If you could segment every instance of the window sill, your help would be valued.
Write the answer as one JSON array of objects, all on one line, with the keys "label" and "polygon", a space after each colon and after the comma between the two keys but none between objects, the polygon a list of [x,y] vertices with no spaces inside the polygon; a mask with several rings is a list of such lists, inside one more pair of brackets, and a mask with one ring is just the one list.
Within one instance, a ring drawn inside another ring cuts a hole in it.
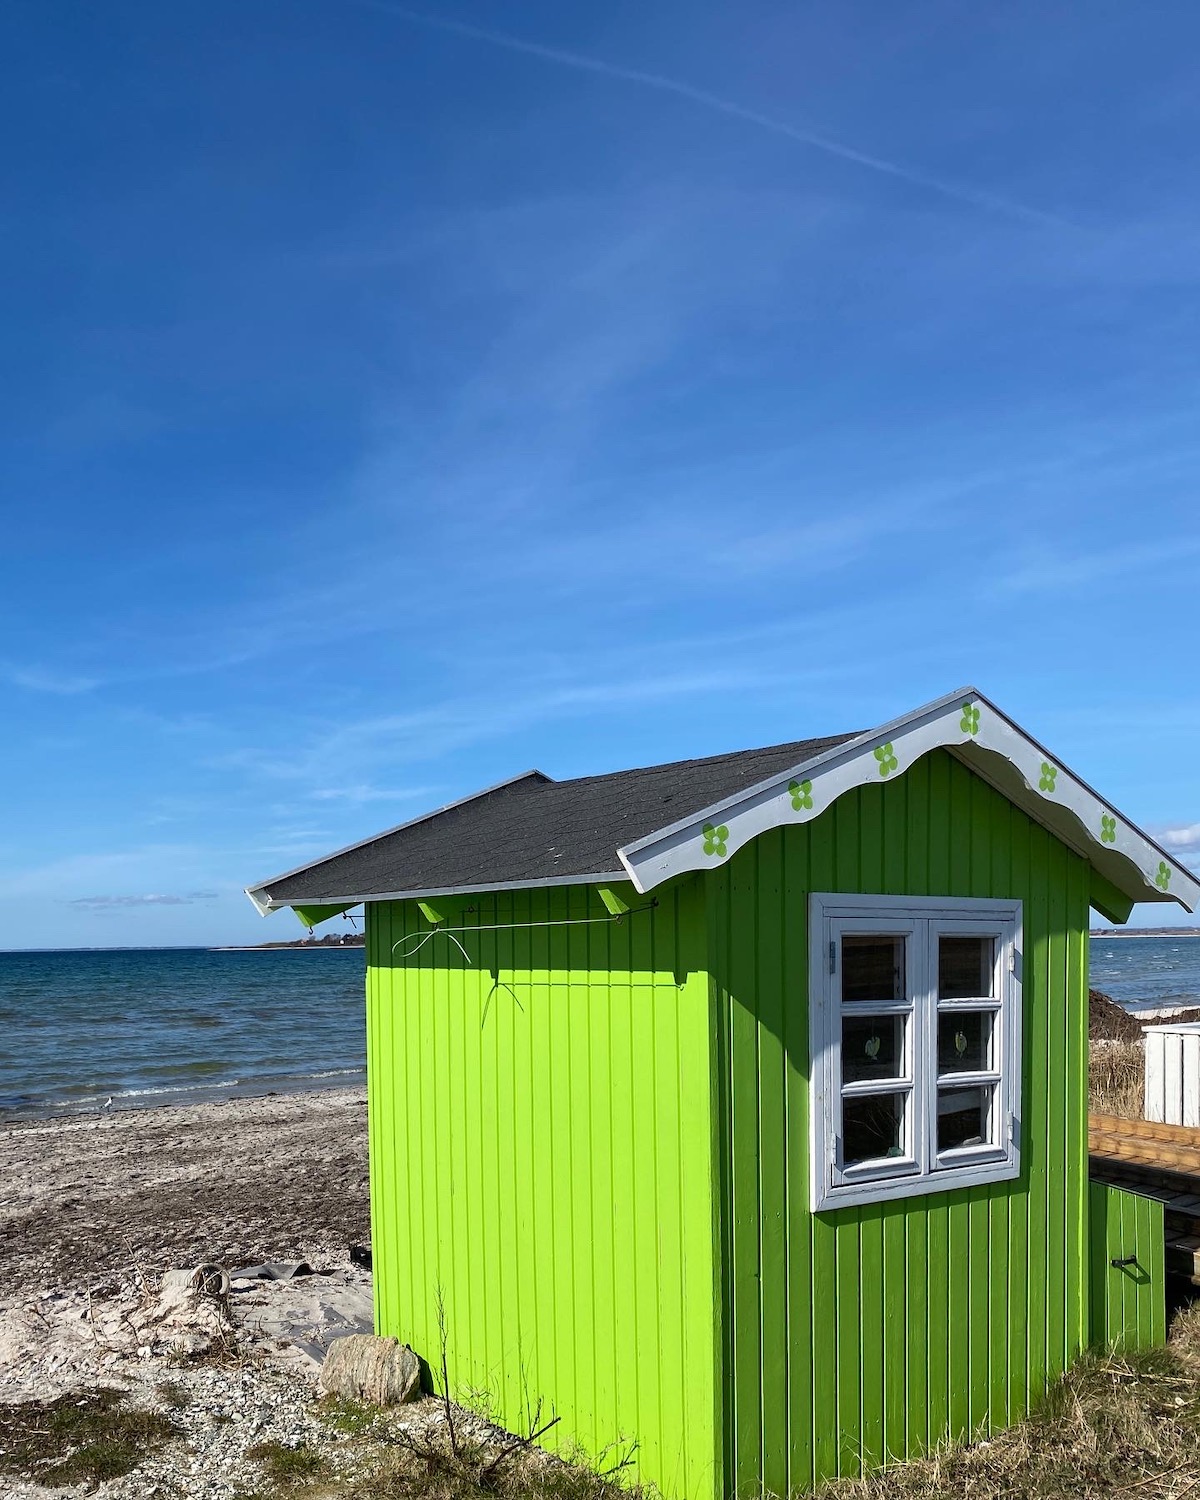
[{"label": "window sill", "polygon": [[923,1174],[900,1177],[881,1176],[842,1183],[828,1188],[813,1203],[813,1213],[830,1213],[840,1209],[920,1196],[936,1198],[950,1191],[1017,1179],[1020,1174],[1020,1161],[1015,1157],[992,1158],[969,1165],[965,1163]]}]

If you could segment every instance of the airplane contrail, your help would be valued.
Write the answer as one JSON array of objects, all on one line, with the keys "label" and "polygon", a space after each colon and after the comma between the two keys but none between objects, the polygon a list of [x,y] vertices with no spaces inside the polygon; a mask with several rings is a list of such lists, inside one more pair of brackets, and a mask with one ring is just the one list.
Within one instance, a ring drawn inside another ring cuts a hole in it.
[{"label": "airplane contrail", "polygon": [[609,63],[587,55],[546,45],[446,17],[431,15],[388,0],[351,0],[355,4],[425,27],[535,58],[550,63],[679,97],[693,104],[746,123],[844,161],[974,207],[1042,226],[1066,227],[1066,221],[1053,214],[1023,205],[1007,198],[916,170],[856,149],[821,134],[791,124],[665,75]]}]

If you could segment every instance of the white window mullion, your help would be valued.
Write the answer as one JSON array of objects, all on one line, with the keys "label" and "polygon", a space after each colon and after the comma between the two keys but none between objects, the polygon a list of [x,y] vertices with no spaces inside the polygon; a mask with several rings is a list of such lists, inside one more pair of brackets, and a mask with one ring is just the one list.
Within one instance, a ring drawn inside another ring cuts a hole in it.
[{"label": "white window mullion", "polygon": [[936,1154],[936,1115],[937,1093],[936,1081],[937,1015],[935,966],[932,957],[929,920],[920,923],[921,963],[921,986],[918,1004],[922,1020],[921,1031],[921,1088],[922,1172],[928,1175],[934,1163]]}]

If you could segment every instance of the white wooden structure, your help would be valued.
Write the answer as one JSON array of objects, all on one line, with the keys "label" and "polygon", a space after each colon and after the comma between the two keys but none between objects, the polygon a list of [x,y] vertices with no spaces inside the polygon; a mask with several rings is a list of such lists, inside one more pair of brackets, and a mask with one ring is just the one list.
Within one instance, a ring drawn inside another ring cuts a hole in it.
[{"label": "white wooden structure", "polygon": [[1200,1022],[1147,1026],[1144,1035],[1145,1057],[1144,1117],[1148,1120],[1200,1128]]}]

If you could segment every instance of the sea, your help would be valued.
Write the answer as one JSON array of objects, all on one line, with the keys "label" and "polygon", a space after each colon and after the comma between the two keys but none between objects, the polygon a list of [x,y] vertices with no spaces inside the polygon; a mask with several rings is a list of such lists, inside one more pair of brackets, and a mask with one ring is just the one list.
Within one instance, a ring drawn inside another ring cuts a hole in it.
[{"label": "sea", "polygon": [[1090,946],[1090,982],[1093,987],[1104,992],[1133,1014],[1200,1008],[1200,934],[1185,933],[1173,936],[1141,936],[1132,932],[1120,937],[1093,936]]},{"label": "sea", "polygon": [[[361,1084],[365,1077],[364,950],[332,947],[303,949],[145,949],[0,952],[0,1118],[43,1117]],[[1091,940],[1091,983],[1134,1013],[1200,1006],[1200,937],[1124,937]]]},{"label": "sea", "polygon": [[0,1117],[40,1116],[198,1102],[218,1098],[361,1084],[365,1078],[365,953],[361,947],[316,947],[309,949],[126,949],[0,952]]}]

